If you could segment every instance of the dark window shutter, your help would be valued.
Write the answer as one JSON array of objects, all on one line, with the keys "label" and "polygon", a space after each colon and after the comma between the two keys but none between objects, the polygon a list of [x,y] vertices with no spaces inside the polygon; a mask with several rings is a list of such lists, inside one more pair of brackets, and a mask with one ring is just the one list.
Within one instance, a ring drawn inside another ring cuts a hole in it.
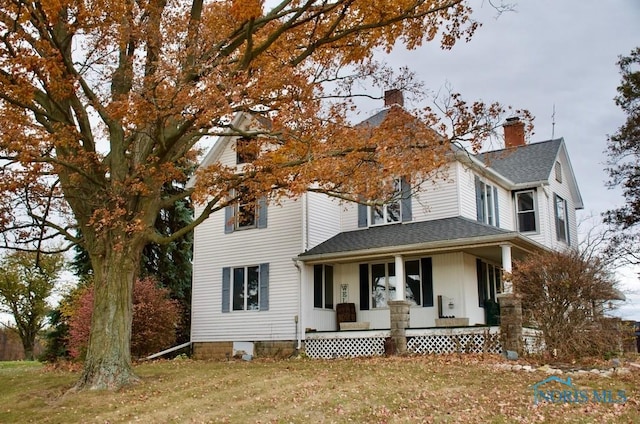
[{"label": "dark window shutter", "polygon": [[401,180],[401,202],[402,218],[402,222],[407,222],[412,221],[412,209],[411,188],[409,184],[404,177]]},{"label": "dark window shutter", "polygon": [[478,176],[475,176],[476,199],[477,215],[477,220],[480,222],[484,222],[484,211],[482,199],[482,184]]},{"label": "dark window shutter", "polygon": [[421,258],[422,276],[422,286],[423,300],[422,307],[434,307],[433,286],[432,259],[432,258]]},{"label": "dark window shutter", "polygon": [[256,210],[257,214],[257,228],[267,228],[267,213],[268,209],[267,204],[267,196],[263,196],[258,199]]},{"label": "dark window shutter", "polygon": [[363,227],[367,227],[367,220],[368,208],[367,206],[362,204],[358,204],[358,227],[362,228]]},{"label": "dark window shutter", "polygon": [[368,264],[360,264],[359,269],[360,267],[360,284],[359,282],[360,288],[360,310],[369,310],[369,300],[370,296],[369,287]]},{"label": "dark window shutter", "polygon": [[558,197],[554,192],[553,199],[554,218],[556,230],[556,237],[559,241],[562,238],[558,213]]},{"label": "dark window shutter", "polygon": [[260,311],[265,311],[269,310],[269,263],[264,263],[259,265],[259,276],[260,280],[259,285],[259,307]]},{"label": "dark window shutter", "polygon": [[228,234],[233,232],[235,228],[234,208],[233,204],[229,206],[225,207],[225,223],[224,232]]},{"label": "dark window shutter", "polygon": [[323,265],[314,265],[314,308],[323,308],[323,287],[322,283],[323,275]]},{"label": "dark window shutter", "polygon": [[569,214],[566,200],[564,200],[564,204],[566,232],[566,241],[567,245],[571,245],[570,238],[570,237]]},{"label": "dark window shutter", "polygon": [[484,304],[487,297],[486,288],[487,290],[487,281],[486,268],[486,264],[481,261],[480,259],[476,259],[477,271],[477,279],[478,293],[479,307],[484,307]]},{"label": "dark window shutter", "polygon": [[228,267],[224,267],[222,270],[222,312],[225,313],[230,311],[230,279],[231,269]]},{"label": "dark window shutter", "polygon": [[329,309],[333,309],[333,266],[325,265],[324,268],[324,275],[325,291],[324,295],[325,301],[324,308]]},{"label": "dark window shutter", "polygon": [[499,215],[498,195],[498,191],[496,187],[493,187],[493,194],[494,206],[495,214],[494,212],[495,220],[495,226],[498,227],[500,226]]}]

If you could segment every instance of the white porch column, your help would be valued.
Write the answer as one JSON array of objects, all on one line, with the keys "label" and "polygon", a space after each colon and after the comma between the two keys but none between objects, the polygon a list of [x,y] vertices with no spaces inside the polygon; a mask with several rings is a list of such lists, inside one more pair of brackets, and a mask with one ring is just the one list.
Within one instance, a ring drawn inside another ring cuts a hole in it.
[{"label": "white porch column", "polygon": [[[512,268],[512,259],[511,244],[503,244],[501,246],[503,275],[511,276]],[[503,278],[504,289],[502,293],[508,294],[513,293],[513,289],[512,284],[510,278]]]},{"label": "white porch column", "polygon": [[404,301],[406,296],[405,295],[405,280],[404,263],[402,255],[395,255],[395,266],[396,288],[396,300]]}]

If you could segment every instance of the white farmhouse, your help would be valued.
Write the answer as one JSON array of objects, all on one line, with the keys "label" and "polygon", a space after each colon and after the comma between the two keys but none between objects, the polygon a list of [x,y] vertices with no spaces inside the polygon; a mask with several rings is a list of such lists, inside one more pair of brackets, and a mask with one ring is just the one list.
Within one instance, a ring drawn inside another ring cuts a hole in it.
[{"label": "white farmhouse", "polygon": [[[192,340],[195,357],[227,357],[241,351],[253,355],[289,354],[312,340],[328,343],[347,337],[376,337],[383,342],[392,328],[389,302],[405,300],[408,305],[407,331],[452,326],[495,326],[498,294],[511,289],[502,279],[503,272],[511,271],[512,261],[544,248],[560,250],[577,245],[576,210],[584,207],[563,139],[526,144],[522,122],[513,117],[504,124],[506,149],[475,155],[454,149],[444,181],[430,182],[416,192],[398,179],[399,200],[378,208],[346,203],[317,193],[308,193],[296,200],[284,200],[281,205],[238,205],[212,215],[195,230],[193,269]],[[219,138],[203,164],[219,162],[232,166],[246,161],[237,145],[243,139],[236,137]],[[388,106],[367,121],[381,122],[392,105]]]}]

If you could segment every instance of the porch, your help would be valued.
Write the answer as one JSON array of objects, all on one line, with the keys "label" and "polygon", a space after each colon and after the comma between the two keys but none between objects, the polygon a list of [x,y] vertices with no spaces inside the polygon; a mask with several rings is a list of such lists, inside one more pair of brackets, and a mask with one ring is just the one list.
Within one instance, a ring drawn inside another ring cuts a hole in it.
[{"label": "porch", "polygon": [[[473,327],[446,327],[416,328],[406,329],[407,347],[407,353],[412,354],[480,353],[494,353],[498,354],[502,352],[502,346],[500,342],[500,326],[475,326]],[[362,330],[331,332],[307,332],[305,339],[305,352],[310,358],[318,359],[345,358],[375,356],[381,356],[385,354],[385,341],[391,337],[391,331],[387,329]],[[523,327],[522,334],[524,353],[536,353],[541,345],[541,333],[537,330]]]}]

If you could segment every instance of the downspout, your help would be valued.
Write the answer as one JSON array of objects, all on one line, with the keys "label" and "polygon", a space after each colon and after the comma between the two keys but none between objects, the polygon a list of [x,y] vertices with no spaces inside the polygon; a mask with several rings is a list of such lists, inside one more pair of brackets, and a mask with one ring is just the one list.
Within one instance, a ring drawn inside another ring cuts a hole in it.
[{"label": "downspout", "polygon": [[294,259],[294,264],[298,271],[298,313],[295,318],[297,346],[298,352],[302,347],[302,324],[303,320],[302,315],[302,269],[303,265],[300,260]]},{"label": "downspout", "polygon": [[[294,258],[294,264],[298,271],[298,298],[297,313],[295,321],[296,328],[297,350],[299,351],[302,347],[302,329],[304,328],[303,323],[304,320],[302,312],[302,303],[303,299],[302,292],[303,288],[302,277],[304,263]],[[308,245],[308,193],[304,193],[302,196],[302,234],[301,247],[303,252],[307,251]]]}]

